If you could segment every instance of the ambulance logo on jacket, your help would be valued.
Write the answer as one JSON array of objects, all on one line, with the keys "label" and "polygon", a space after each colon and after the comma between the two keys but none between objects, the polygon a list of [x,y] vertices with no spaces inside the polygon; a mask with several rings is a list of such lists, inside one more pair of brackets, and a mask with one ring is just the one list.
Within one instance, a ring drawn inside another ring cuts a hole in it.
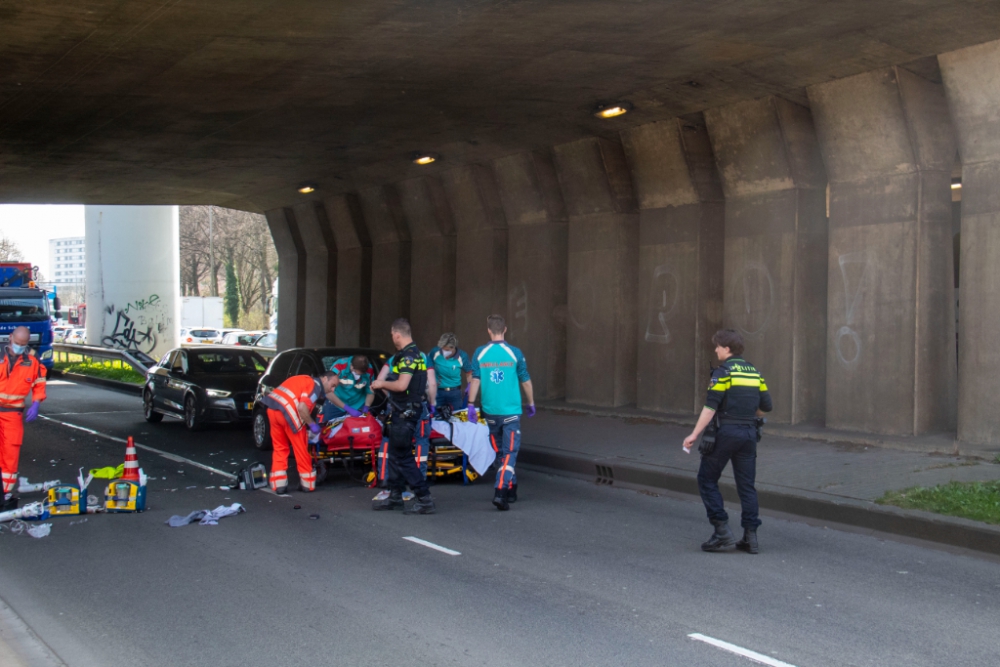
[{"label": "ambulance logo on jacket", "polygon": [[502,383],[504,379],[504,371],[500,370],[493,370],[490,374],[490,378],[493,383],[498,384]]}]

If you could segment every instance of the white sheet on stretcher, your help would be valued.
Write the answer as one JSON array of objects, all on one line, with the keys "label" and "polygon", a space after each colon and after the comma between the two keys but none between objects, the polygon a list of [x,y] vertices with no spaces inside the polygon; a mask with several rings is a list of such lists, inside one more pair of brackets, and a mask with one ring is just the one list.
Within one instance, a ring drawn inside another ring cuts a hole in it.
[{"label": "white sheet on stretcher", "polygon": [[494,461],[496,456],[495,452],[490,444],[488,427],[483,424],[463,422],[455,418],[450,422],[431,420],[432,429],[441,434],[466,454],[472,467],[481,475],[485,474]]}]

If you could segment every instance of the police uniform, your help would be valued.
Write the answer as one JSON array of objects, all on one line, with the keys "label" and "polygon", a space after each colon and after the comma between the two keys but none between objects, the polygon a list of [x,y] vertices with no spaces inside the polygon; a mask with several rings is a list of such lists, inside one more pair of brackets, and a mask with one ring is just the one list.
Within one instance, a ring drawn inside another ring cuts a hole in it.
[{"label": "police uniform", "polygon": [[495,487],[496,493],[494,501],[498,508],[506,509],[506,501],[516,501],[517,481],[515,467],[521,439],[520,422],[522,411],[520,384],[530,380],[525,358],[520,350],[504,341],[497,341],[481,347],[475,351],[471,364],[472,377],[480,380],[482,412],[490,431],[491,443],[497,454],[498,469]]},{"label": "police uniform", "polygon": [[773,405],[765,381],[754,366],[739,356],[732,356],[713,371],[705,406],[716,412],[715,420],[718,426],[714,450],[708,455],[703,454],[697,478],[700,493],[710,521],[714,524],[728,523],[728,518],[717,483],[728,461],[732,461],[733,472],[742,508],[741,526],[754,532],[760,524],[755,478],[757,440],[755,419],[757,411],[770,412]]},{"label": "police uniform", "polygon": [[406,390],[389,392],[387,429],[388,434],[387,481],[391,496],[385,502],[375,505],[374,509],[392,509],[403,506],[401,496],[407,485],[412,489],[418,501],[431,502],[426,478],[414,457],[413,443],[415,432],[425,410],[424,402],[427,385],[427,366],[425,357],[414,344],[410,343],[389,360],[390,371],[387,380],[392,381],[407,373],[412,377]]},{"label": "police uniform", "polygon": [[437,406],[448,405],[454,410],[460,410],[465,407],[463,399],[462,384],[462,374],[472,372],[471,362],[466,352],[459,349],[450,357],[446,357],[440,347],[434,347],[430,353],[430,362],[436,372],[438,387],[436,399]]}]

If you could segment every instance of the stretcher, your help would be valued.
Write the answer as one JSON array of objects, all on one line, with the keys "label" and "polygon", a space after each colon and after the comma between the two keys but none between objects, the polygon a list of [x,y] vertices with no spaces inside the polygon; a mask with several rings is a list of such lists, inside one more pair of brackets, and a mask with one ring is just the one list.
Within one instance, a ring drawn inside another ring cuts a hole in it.
[{"label": "stretcher", "polygon": [[366,414],[359,417],[346,417],[334,420],[324,425],[318,438],[309,444],[314,468],[317,474],[316,483],[322,483],[329,475],[333,467],[342,465],[350,478],[355,481],[373,486],[376,478],[376,464],[378,451],[382,438],[382,424],[374,416]]}]

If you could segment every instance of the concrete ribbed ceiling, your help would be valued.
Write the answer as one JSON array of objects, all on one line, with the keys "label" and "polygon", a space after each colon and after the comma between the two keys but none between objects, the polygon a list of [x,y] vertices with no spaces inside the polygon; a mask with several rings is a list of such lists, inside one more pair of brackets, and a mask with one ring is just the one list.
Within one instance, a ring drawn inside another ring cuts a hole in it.
[{"label": "concrete ribbed ceiling", "polygon": [[[283,0],[275,2],[240,0],[44,0],[0,0],[0,201],[41,203],[178,204],[210,203],[259,211],[303,200],[295,188],[304,181],[316,181],[321,197],[597,134],[609,135],[627,127],[774,93],[805,104],[804,86],[892,64],[902,64],[1000,37],[1000,2],[957,0],[862,1],[770,0],[661,1],[521,0]],[[596,103],[623,99],[635,104],[633,113],[603,122],[589,113]],[[444,158],[430,167],[416,167],[407,157],[416,150],[437,152]],[[933,60],[913,65],[933,77]]]}]

